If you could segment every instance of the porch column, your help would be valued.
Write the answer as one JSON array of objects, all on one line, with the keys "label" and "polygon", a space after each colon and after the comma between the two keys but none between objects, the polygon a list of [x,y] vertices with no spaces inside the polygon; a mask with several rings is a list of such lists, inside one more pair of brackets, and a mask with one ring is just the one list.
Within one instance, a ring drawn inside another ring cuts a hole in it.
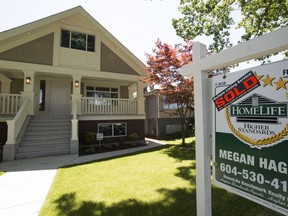
[{"label": "porch column", "polygon": [[139,81],[137,83],[137,105],[138,103],[137,108],[137,114],[140,115],[145,115],[145,100],[143,90],[144,90],[144,86],[143,82]]},{"label": "porch column", "polygon": [[35,94],[34,90],[35,86],[35,71],[27,70],[23,70],[24,74],[24,85],[23,92],[21,92],[22,96],[23,96],[23,100],[26,98],[30,99],[29,100],[29,115],[34,115],[34,110],[35,98]]},{"label": "porch column", "polygon": [[15,121],[13,120],[7,120],[8,131],[7,135],[7,139],[6,143],[3,147],[3,161],[7,161],[14,160],[15,158],[15,147],[16,149],[15,142],[16,144],[15,135]]},{"label": "porch column", "polygon": [[4,93],[8,94],[10,93],[11,85],[12,80],[8,78],[2,74],[0,74],[1,86],[1,90],[0,92],[4,94],[6,94]]},{"label": "porch column", "polygon": [[72,125],[71,132],[70,151],[70,154],[78,154],[79,150],[78,131],[78,122],[77,115],[80,115],[81,113],[81,101],[82,95],[80,94],[81,92],[81,80],[82,76],[78,75],[72,75],[73,79],[73,94],[71,95],[72,105],[72,112],[73,118],[71,121]]}]

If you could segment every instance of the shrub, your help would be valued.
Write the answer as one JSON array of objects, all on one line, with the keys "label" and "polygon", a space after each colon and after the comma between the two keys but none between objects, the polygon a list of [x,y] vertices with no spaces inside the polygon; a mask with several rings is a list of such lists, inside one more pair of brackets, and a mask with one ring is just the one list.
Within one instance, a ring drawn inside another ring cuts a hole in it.
[{"label": "shrub", "polygon": [[98,135],[94,132],[86,132],[85,137],[85,141],[86,143],[91,145],[92,144],[96,141],[96,135]]}]

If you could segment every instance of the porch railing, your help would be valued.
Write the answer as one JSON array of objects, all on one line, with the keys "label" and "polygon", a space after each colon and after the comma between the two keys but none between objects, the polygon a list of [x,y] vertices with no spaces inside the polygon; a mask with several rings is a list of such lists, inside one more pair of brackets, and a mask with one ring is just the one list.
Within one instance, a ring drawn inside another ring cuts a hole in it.
[{"label": "porch railing", "polygon": [[81,102],[81,110],[82,114],[92,114],[103,115],[107,114],[111,115],[124,114],[137,114],[137,99],[133,99],[105,98],[100,98],[82,97]]},{"label": "porch railing", "polygon": [[0,94],[0,114],[16,114],[20,108],[22,104],[22,95],[18,94]]}]

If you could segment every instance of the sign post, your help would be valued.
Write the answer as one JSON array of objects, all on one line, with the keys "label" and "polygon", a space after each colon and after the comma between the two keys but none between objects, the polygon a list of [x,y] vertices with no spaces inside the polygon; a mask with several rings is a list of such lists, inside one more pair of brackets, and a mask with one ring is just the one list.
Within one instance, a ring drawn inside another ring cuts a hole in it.
[{"label": "sign post", "polygon": [[101,140],[103,140],[103,133],[97,133],[97,139],[99,142],[99,148],[100,150]]},{"label": "sign post", "polygon": [[213,88],[214,113],[213,154],[213,167],[214,183],[219,186],[274,210],[286,215],[288,214],[288,106],[288,79],[287,75],[288,61],[282,61],[280,62],[261,66],[239,72],[229,73],[225,79],[221,76],[214,77],[212,82]]}]

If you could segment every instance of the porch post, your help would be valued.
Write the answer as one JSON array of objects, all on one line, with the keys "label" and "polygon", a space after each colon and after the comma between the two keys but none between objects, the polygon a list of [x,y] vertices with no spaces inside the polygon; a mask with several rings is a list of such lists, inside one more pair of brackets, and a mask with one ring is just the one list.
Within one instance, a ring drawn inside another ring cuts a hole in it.
[{"label": "porch post", "polygon": [[11,85],[12,80],[1,74],[0,73],[1,86],[1,90],[0,92],[4,94],[5,93],[10,93]]},{"label": "porch post", "polygon": [[15,121],[13,120],[7,120],[8,131],[7,132],[7,139],[6,143],[3,147],[3,161],[15,160],[15,144],[16,143],[15,136]]},{"label": "porch post", "polygon": [[143,90],[144,90],[144,86],[143,82],[139,81],[137,83],[137,103],[138,101],[137,106],[137,114],[140,115],[145,115],[145,100]]},{"label": "porch post", "polygon": [[82,76],[80,75],[72,75],[73,79],[73,94],[71,95],[72,103],[72,112],[73,118],[71,121],[72,126],[71,131],[70,151],[70,154],[78,154],[79,150],[78,131],[78,122],[77,115],[81,114],[81,99],[82,95],[80,94],[81,92],[81,80]]},{"label": "porch post", "polygon": [[34,90],[35,86],[35,71],[27,70],[23,70],[24,74],[24,85],[23,92],[21,92],[22,96],[23,96],[23,100],[26,98],[30,99],[29,100],[29,115],[34,115],[34,110],[35,98],[35,94]]}]

